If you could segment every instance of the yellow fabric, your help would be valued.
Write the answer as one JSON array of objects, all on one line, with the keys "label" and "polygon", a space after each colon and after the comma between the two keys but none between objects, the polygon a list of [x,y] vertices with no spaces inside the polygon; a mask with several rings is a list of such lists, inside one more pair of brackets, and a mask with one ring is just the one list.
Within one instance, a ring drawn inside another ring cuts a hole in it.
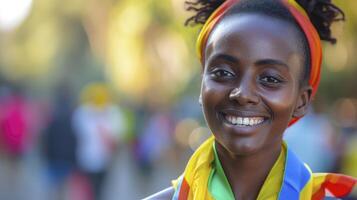
[{"label": "yellow fabric", "polygon": [[[298,200],[311,200],[313,192],[313,190],[317,190],[319,189],[322,182],[320,182],[318,186],[316,183],[320,181],[319,179],[314,179],[314,177],[309,166],[305,164],[305,166],[309,171],[312,176],[308,182],[306,183],[305,187],[301,190],[300,195],[300,199]],[[315,186],[314,184],[315,183]]]},{"label": "yellow fabric", "polygon": [[208,193],[207,190],[208,179],[211,169],[210,165],[213,159],[212,145],[214,141],[214,137],[212,136],[197,149],[192,156],[188,163],[184,172],[184,177],[190,187],[188,198],[189,199],[199,200],[212,199]]},{"label": "yellow fabric", "polygon": [[261,191],[259,193],[257,200],[273,200],[277,199],[279,194],[283,179],[285,165],[287,148],[285,143],[283,143],[283,147],[281,152],[278,158],[268,176],[262,187]]}]

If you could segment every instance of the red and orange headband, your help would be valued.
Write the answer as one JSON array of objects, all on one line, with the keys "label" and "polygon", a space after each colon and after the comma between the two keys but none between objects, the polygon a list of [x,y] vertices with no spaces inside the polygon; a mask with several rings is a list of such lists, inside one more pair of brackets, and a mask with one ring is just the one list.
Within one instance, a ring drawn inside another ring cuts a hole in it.
[{"label": "red and orange headband", "polygon": [[[283,4],[290,12],[300,26],[304,33],[307,39],[309,45],[310,53],[311,60],[309,85],[312,87],[312,97],[314,97],[316,93],[320,80],[320,76],[322,57],[322,50],[320,38],[316,30],[304,9],[294,0],[281,0]],[[214,28],[226,12],[230,8],[234,5],[240,1],[238,0],[226,0],[208,19],[204,25],[198,37],[196,45],[199,58],[202,64],[204,61],[204,55],[206,44],[210,34]],[[298,119],[297,117],[290,122],[290,125],[297,121]]]}]

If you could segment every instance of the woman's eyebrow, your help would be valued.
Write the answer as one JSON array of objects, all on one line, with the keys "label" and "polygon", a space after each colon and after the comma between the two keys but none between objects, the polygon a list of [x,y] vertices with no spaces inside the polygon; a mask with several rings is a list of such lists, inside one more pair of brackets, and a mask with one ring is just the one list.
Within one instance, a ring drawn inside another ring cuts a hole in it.
[{"label": "woman's eyebrow", "polygon": [[227,61],[231,63],[239,63],[240,61],[239,59],[231,55],[225,54],[216,54],[212,55],[211,57],[209,57],[208,61],[219,60],[223,60]]},{"label": "woman's eyebrow", "polygon": [[289,69],[288,65],[285,63],[279,60],[271,59],[263,59],[261,60],[260,60],[256,62],[255,61],[255,65],[277,65],[285,67],[288,69]]}]

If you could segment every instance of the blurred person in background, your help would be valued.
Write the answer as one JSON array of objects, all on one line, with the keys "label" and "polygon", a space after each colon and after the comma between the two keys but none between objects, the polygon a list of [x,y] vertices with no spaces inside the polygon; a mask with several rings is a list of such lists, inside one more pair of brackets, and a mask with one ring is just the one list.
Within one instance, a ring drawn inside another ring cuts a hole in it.
[{"label": "blurred person in background", "polygon": [[[0,152],[3,163],[2,178],[7,181],[0,186],[5,191],[0,195],[5,195],[4,199],[24,199],[23,192],[27,191],[27,184],[24,167],[26,164],[26,160],[30,155],[34,149],[34,146],[36,142],[40,127],[41,121],[39,109],[34,101],[32,101],[25,95],[23,86],[12,84],[1,86],[0,103]],[[18,192],[13,192],[15,187]]]},{"label": "blurred person in background", "polygon": [[145,121],[143,122],[143,126],[139,134],[137,150],[136,151],[139,164],[145,175],[150,175],[153,165],[165,156],[165,154],[169,152],[171,146],[172,148],[174,127],[175,123],[171,113],[168,106],[166,109],[164,105],[157,105],[157,107],[151,105],[149,109],[149,114]]},{"label": "blurred person in background", "polygon": [[5,88],[3,88],[4,93],[1,99],[0,106],[0,129],[2,145],[1,144],[2,150],[8,157],[10,159],[14,161],[21,159],[30,147],[32,134],[33,134],[31,124],[31,111],[30,106],[25,97],[19,89],[8,87]]},{"label": "blurred person in background", "polygon": [[75,171],[75,155],[77,143],[72,124],[72,118],[74,107],[73,99],[71,99],[72,95],[68,86],[60,85],[55,92],[56,92],[50,119],[48,126],[44,131],[42,138],[42,154],[44,158],[48,172],[47,174],[49,179],[49,190],[48,199],[59,200],[64,200],[68,194],[68,183],[70,175]]},{"label": "blurred person in background", "polygon": [[73,124],[78,143],[76,155],[79,169],[89,180],[95,200],[101,199],[102,191],[105,178],[117,149],[119,143],[126,129],[126,125],[122,110],[116,105],[107,86],[102,83],[91,83],[84,88],[81,93],[81,104],[75,109],[73,117]]}]

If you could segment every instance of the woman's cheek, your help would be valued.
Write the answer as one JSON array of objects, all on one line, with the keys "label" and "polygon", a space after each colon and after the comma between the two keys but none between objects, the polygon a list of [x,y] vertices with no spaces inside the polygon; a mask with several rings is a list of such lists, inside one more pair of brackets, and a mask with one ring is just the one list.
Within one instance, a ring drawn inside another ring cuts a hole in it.
[{"label": "woman's cheek", "polygon": [[202,85],[201,94],[203,97],[206,96],[210,96],[210,98],[218,99],[220,96],[220,98],[224,97],[227,89],[227,87],[225,84],[219,83],[215,81],[208,78],[205,78],[203,81]]},{"label": "woman's cheek", "polygon": [[293,88],[289,87],[285,87],[284,89],[278,91],[272,92],[266,92],[262,93],[262,99],[265,99],[265,101],[273,112],[285,112],[285,113],[290,115],[294,109],[295,108],[296,98],[296,90]]}]

